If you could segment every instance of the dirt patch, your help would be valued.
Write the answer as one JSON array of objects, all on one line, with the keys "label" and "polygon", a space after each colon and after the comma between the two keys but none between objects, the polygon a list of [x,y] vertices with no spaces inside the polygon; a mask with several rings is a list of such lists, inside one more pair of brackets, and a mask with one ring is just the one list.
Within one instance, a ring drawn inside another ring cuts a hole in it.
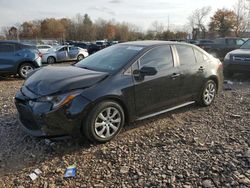
[{"label": "dirt patch", "polygon": [[[200,108],[195,105],[186,107],[148,120],[142,121],[128,127],[115,139],[108,143],[100,145],[93,145],[84,140],[68,139],[57,141],[52,141],[30,137],[21,131],[13,101],[13,97],[22,84],[22,79],[0,80],[0,187],[89,187],[191,187],[250,187],[250,84],[245,77],[235,77],[228,90],[220,94],[212,106],[205,108]],[[72,179],[64,179],[63,174],[66,167],[72,163],[77,163],[77,177]],[[42,173],[39,178],[33,181],[27,176],[37,168],[41,169]]]}]

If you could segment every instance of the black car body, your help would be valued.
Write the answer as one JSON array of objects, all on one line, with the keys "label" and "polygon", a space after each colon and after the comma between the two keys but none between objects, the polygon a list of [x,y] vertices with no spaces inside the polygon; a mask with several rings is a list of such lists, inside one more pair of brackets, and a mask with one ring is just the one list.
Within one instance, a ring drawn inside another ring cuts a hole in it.
[{"label": "black car body", "polygon": [[[15,102],[20,116],[20,120],[24,128],[31,134],[37,136],[49,136],[78,133],[83,134],[94,141],[102,142],[107,141],[114,137],[119,132],[114,126],[110,127],[117,130],[109,139],[105,139],[105,136],[98,136],[99,133],[104,131],[105,127],[98,131],[98,126],[106,126],[106,132],[111,131],[106,125],[119,122],[122,126],[124,122],[140,120],[199,101],[205,106],[210,105],[214,97],[216,91],[221,91],[223,80],[223,73],[220,61],[214,58],[196,46],[184,43],[153,41],[143,41],[141,42],[131,42],[119,44],[109,47],[81,61],[74,66],[66,67],[55,67],[47,66],[35,72],[29,77],[15,97]],[[203,103],[206,97],[212,99],[207,103]],[[105,111],[95,116],[105,107],[107,107]],[[94,121],[93,117],[99,117],[99,119]],[[95,122],[95,130],[91,125]],[[209,97],[209,87],[211,92]],[[97,135],[95,131],[99,132]]]},{"label": "black car body", "polygon": [[84,49],[88,49],[87,50],[90,55],[106,47],[107,46],[104,46],[100,44],[87,43],[81,42],[72,42],[71,44],[75,46],[80,47]]},{"label": "black car body", "polygon": [[21,77],[26,78],[28,73],[36,68],[40,67],[42,65],[41,60],[41,55],[36,46],[29,45],[14,41],[0,41],[0,75],[19,74]]},{"label": "black car body", "polygon": [[228,76],[232,76],[235,73],[250,73],[250,40],[248,40],[239,48],[241,49],[234,50],[230,52],[225,56],[224,61],[224,71]]}]

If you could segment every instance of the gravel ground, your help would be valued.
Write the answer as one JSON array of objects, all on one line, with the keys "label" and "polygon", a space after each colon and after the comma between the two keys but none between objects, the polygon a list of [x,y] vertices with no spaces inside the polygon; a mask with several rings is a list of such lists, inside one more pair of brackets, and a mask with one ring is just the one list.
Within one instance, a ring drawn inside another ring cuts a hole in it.
[{"label": "gravel ground", "polygon": [[[94,145],[83,139],[46,140],[31,137],[21,131],[17,118],[17,113],[13,103],[13,97],[24,81],[14,78],[0,80],[0,187],[41,187],[45,188],[64,187],[186,187],[250,187],[250,78],[235,78],[233,85],[226,85],[230,90],[223,91],[212,106],[205,108],[198,107],[194,105],[187,107],[125,127],[123,132],[111,142],[100,145]],[[63,179],[65,168],[75,162],[77,166],[77,174],[75,178]],[[36,180],[32,181],[28,175],[38,168],[43,172]]]}]

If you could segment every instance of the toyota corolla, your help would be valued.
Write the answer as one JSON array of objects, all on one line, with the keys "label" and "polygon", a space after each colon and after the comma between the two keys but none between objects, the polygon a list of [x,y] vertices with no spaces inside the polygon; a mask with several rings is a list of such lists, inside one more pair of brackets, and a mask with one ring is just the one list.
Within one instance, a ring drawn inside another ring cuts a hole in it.
[{"label": "toyota corolla", "polygon": [[126,123],[144,119],[182,107],[196,102],[203,106],[209,106],[214,100],[218,92],[221,91],[223,80],[222,63],[198,47],[189,44],[172,42],[150,41],[138,41],[114,45],[98,52],[72,66],[62,67],[58,67],[48,66],[34,71],[29,76],[15,97],[15,103],[19,113],[19,119],[25,130],[29,133],[35,136],[49,136],[72,135],[77,134],[82,135],[95,142],[106,142],[115,137]]}]

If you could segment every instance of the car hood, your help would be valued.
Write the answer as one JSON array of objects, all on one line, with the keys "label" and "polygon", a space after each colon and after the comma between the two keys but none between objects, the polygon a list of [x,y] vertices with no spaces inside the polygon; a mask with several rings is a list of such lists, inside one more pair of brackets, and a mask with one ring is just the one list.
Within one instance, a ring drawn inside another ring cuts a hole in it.
[{"label": "car hood", "polygon": [[45,96],[50,95],[56,93],[60,93],[76,89],[83,89],[89,87],[90,87],[106,78],[108,75],[108,73],[94,71],[76,67],[72,66],[62,67],[58,67],[48,66],[38,70],[35,72],[25,81],[24,86],[25,87],[30,91],[39,96]]},{"label": "car hood", "polygon": [[233,55],[248,55],[249,57],[250,53],[250,49],[238,49],[231,51],[230,54]]}]

